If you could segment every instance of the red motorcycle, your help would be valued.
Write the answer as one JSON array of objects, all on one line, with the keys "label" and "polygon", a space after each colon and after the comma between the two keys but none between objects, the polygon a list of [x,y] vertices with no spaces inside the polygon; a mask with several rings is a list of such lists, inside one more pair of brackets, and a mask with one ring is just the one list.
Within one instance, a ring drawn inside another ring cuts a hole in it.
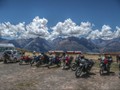
[{"label": "red motorcycle", "polygon": [[103,59],[105,60],[101,60],[100,65],[100,71],[99,71],[101,76],[102,74],[103,76],[104,71],[108,71],[107,72],[108,75],[110,71],[110,66],[108,60],[109,59]]},{"label": "red motorcycle", "polygon": [[71,68],[71,64],[73,59],[72,55],[71,57],[66,57],[63,63],[63,65],[62,69],[70,69]]},{"label": "red motorcycle", "polygon": [[22,56],[20,59],[19,65],[22,65],[23,63],[28,64],[30,64],[32,60],[33,59],[28,56]]}]

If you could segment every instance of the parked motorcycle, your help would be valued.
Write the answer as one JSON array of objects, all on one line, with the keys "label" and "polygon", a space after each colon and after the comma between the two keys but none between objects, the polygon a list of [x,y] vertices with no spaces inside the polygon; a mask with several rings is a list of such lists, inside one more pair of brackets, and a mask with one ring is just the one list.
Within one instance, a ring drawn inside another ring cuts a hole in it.
[{"label": "parked motorcycle", "polygon": [[33,59],[28,56],[22,56],[20,59],[19,65],[22,65],[23,63],[27,64],[31,64],[30,63],[32,60]]},{"label": "parked motorcycle", "polygon": [[61,65],[61,58],[57,57],[53,58],[49,58],[49,61],[48,68],[51,68],[49,66],[56,64],[59,68]]},{"label": "parked motorcycle", "polygon": [[94,62],[92,60],[84,59],[82,60],[80,61],[82,62],[80,62],[78,67],[77,68],[75,72],[75,76],[78,77],[80,77],[84,74],[88,74],[93,66],[94,64]]},{"label": "parked motorcycle", "polygon": [[42,55],[36,63],[36,67],[40,67],[42,65],[47,64],[48,66],[49,62],[49,57],[47,55],[43,55],[43,57]]},{"label": "parked motorcycle", "polygon": [[68,68],[67,69],[71,68],[71,64],[73,59],[72,55],[71,57],[66,57],[63,63],[63,64],[62,68],[64,69]]},{"label": "parked motorcycle", "polygon": [[108,72],[106,73],[109,74],[110,70],[110,68],[109,63],[107,59],[106,59],[100,62],[100,72],[99,70],[100,75],[103,75],[104,71]]},{"label": "parked motorcycle", "polygon": [[41,56],[34,56],[32,62],[31,60],[30,64],[32,67],[34,63],[35,65],[41,60]]}]

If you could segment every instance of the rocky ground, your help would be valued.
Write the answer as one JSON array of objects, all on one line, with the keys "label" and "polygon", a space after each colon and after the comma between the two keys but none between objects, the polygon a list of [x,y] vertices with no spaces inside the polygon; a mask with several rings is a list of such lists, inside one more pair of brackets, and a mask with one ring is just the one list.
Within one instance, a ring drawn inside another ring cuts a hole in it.
[{"label": "rocky ground", "polygon": [[102,76],[99,75],[99,68],[93,67],[93,68],[90,75],[89,76],[85,76],[81,78],[76,78],[75,76],[75,72],[74,72],[70,70],[62,70],[62,69],[60,66],[59,68],[55,67],[51,67],[51,69],[49,69],[45,67],[36,68],[35,66],[31,67],[29,66],[31,65],[21,65],[21,67],[18,63],[14,63],[4,64],[1,62],[0,63],[0,90],[120,90],[120,80],[118,77],[118,72],[111,72],[110,75],[106,75]]}]

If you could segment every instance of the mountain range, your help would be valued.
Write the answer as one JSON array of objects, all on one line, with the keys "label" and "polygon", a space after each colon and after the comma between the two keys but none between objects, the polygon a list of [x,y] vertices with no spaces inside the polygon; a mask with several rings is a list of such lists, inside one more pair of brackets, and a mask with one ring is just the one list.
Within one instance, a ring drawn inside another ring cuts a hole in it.
[{"label": "mountain range", "polygon": [[112,39],[113,40],[108,40],[96,39],[94,40],[83,38],[72,37],[64,38],[59,37],[53,40],[48,40],[38,37],[37,38],[23,39],[12,40],[4,39],[0,38],[0,42],[3,43],[11,43],[15,45],[15,47],[24,49],[32,51],[45,52],[49,51],[50,50],[58,50],[71,51],[75,51],[90,52],[119,52],[120,50],[120,38]]}]

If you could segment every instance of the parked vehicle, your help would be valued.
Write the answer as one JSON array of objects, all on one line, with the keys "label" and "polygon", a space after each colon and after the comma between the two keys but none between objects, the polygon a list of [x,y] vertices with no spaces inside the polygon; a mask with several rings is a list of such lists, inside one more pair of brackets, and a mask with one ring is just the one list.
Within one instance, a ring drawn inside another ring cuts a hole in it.
[{"label": "parked vehicle", "polygon": [[68,56],[66,57],[65,57],[62,68],[65,69],[70,69],[71,67],[71,65],[73,58],[71,55],[70,57]]},{"label": "parked vehicle", "polygon": [[40,54],[39,56],[34,56],[31,62],[30,63],[31,67],[34,63],[36,65],[41,59],[41,58]]},{"label": "parked vehicle", "polygon": [[21,53],[16,50],[5,50],[3,54],[3,62],[5,63],[12,62],[16,62],[20,60],[21,54]]},{"label": "parked vehicle", "polygon": [[101,61],[100,64],[100,72],[99,70],[100,75],[103,75],[104,71],[108,72],[107,73],[108,75],[110,71],[110,67],[107,59],[105,59]]},{"label": "parked vehicle", "polygon": [[19,64],[20,65],[24,64],[23,63],[27,64],[31,64],[30,63],[32,60],[33,59],[28,56],[21,56]]},{"label": "parked vehicle", "polygon": [[49,62],[49,57],[45,54],[43,53],[40,58],[36,64],[36,67],[40,67],[42,65],[47,64],[48,66]]},{"label": "parked vehicle", "polygon": [[0,61],[3,61],[4,59],[3,55],[6,50],[15,50],[15,46],[13,44],[9,43],[0,43]]},{"label": "parked vehicle", "polygon": [[79,68],[78,66],[76,72],[75,70],[75,75],[76,77],[80,77],[84,74],[89,74],[90,71],[94,64],[93,60],[83,59],[82,58],[80,63],[79,64]]},{"label": "parked vehicle", "polygon": [[53,58],[49,58],[49,60],[48,68],[51,68],[49,66],[50,66],[54,65],[61,66],[61,58],[57,56]]}]

